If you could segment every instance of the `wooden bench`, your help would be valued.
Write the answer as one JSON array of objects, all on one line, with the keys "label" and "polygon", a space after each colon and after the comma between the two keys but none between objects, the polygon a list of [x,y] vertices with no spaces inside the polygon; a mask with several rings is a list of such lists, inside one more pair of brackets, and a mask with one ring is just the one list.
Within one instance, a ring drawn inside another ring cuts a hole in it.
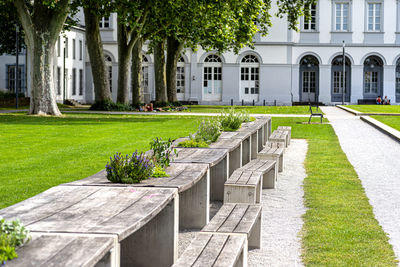
[{"label": "wooden bench", "polygon": [[288,133],[285,131],[275,130],[271,135],[269,139],[269,142],[283,142],[286,149],[288,146]]},{"label": "wooden bench", "polygon": [[286,131],[288,134],[288,145],[290,145],[291,139],[291,127],[289,126],[280,126],[276,129],[282,131]]},{"label": "wooden bench", "polygon": [[237,132],[222,132],[219,138],[219,140],[234,140],[236,139],[241,141],[242,153],[241,160],[242,158],[242,166],[248,163],[251,159],[251,143],[252,145],[251,138],[251,132],[245,131],[239,132],[235,131]]},{"label": "wooden bench", "polygon": [[210,171],[210,200],[214,201],[223,201],[223,189],[225,181],[228,179],[229,167],[229,154],[227,149],[215,149],[193,148],[177,148],[176,150],[179,156],[173,158],[173,162],[178,163],[195,163],[208,164]]},{"label": "wooden bench", "polygon": [[[313,106],[309,105],[309,109],[310,115],[308,123],[309,125],[311,122],[312,117],[320,117],[320,123],[322,123],[323,115],[322,113],[314,113],[312,109],[312,107]],[[317,108],[318,110],[318,105]]]},{"label": "wooden bench", "polygon": [[285,143],[283,142],[269,141],[269,143],[268,141],[264,147],[265,148],[281,148],[285,149]]},{"label": "wooden bench", "polygon": [[183,229],[201,229],[209,222],[210,198],[209,194],[210,182],[210,172],[207,164],[171,163],[169,167],[165,170],[168,176],[169,177],[151,178],[147,179],[138,184],[118,184],[109,182],[106,177],[106,171],[103,170],[87,178],[69,183],[63,185],[72,186],[101,186],[124,187],[145,187],[168,188],[177,188],[179,195],[179,227]]},{"label": "wooden bench", "polygon": [[[24,225],[33,233],[67,233],[79,235],[84,234],[104,234],[117,236],[120,247],[120,263],[124,266],[170,266],[176,261],[178,254],[178,194],[177,189],[167,188],[142,188],[120,187],[86,186],[57,186],[31,198],[4,209],[0,210],[0,216],[8,220],[19,218]],[[60,266],[67,266],[60,261]]]},{"label": "wooden bench", "polygon": [[234,171],[242,166],[242,141],[239,139],[223,139],[219,138],[216,142],[210,144],[209,147],[213,149],[228,149],[229,153],[229,171],[228,176],[230,176]]},{"label": "wooden bench", "polygon": [[178,260],[173,266],[176,267],[187,267],[191,266],[204,267],[215,267],[219,266],[230,267],[242,267],[247,266],[247,255],[248,251],[247,242],[247,238],[243,235],[227,235],[211,234],[199,233],[196,237]]},{"label": "wooden bench", "polygon": [[202,233],[235,234],[244,234],[248,240],[248,248],[261,248],[261,218],[262,208],[260,205],[248,204],[231,204],[227,203],[229,204],[224,204],[221,208],[208,224],[202,229]]},{"label": "wooden bench", "polygon": [[276,160],[277,162],[278,168],[279,166],[278,171],[281,172],[283,171],[283,160],[284,148],[274,147],[265,147],[262,151],[258,153],[258,159]]},{"label": "wooden bench", "polygon": [[262,173],[239,169],[235,171],[225,183],[224,190],[224,203],[260,203],[261,199],[262,189]]},{"label": "wooden bench", "polygon": [[120,266],[120,261],[119,257],[120,249],[117,235],[87,235],[79,234],[51,233],[31,233],[32,241],[17,249],[18,256],[19,257],[7,262],[6,266],[19,267],[55,266],[81,266],[85,267],[98,266],[110,266],[115,267]]}]

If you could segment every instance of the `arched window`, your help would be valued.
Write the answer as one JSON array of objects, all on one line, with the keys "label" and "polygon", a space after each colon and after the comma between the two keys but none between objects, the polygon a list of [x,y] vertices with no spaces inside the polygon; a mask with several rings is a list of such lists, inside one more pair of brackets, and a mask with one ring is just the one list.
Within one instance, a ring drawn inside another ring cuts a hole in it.
[{"label": "arched window", "polygon": [[177,96],[179,100],[183,100],[184,98],[184,96],[179,94],[184,94],[185,90],[185,61],[183,57],[181,56],[178,61],[177,65],[176,78],[176,82]]},{"label": "arched window", "polygon": [[216,54],[212,54],[208,56],[207,56],[204,61],[205,62],[217,62],[222,63],[222,62],[221,58],[217,55]]},{"label": "arched window", "polygon": [[112,92],[112,78],[113,80],[112,71],[112,60],[111,56],[110,56],[106,54],[105,53],[104,57],[106,65],[106,66],[108,73],[108,78],[109,82],[110,92]]},{"label": "arched window", "polygon": [[241,99],[248,101],[259,101],[259,62],[257,57],[251,54],[247,54],[249,55],[244,56],[241,62],[241,80],[240,84],[241,90]]},{"label": "arched window", "polygon": [[383,91],[383,61],[379,57],[375,56],[369,56],[364,62],[364,99],[376,99],[380,95],[382,95]]},{"label": "arched window", "polygon": [[204,62],[203,75],[203,90],[204,100],[209,101],[221,101],[222,97],[222,61],[220,56],[212,54],[205,58]]},{"label": "arched window", "polygon": [[257,57],[253,55],[249,54],[250,55],[246,55],[245,58],[244,56],[241,62],[244,63],[257,63],[259,62]]},{"label": "arched window", "polygon": [[307,55],[301,59],[300,64],[300,98],[302,102],[318,102],[319,80],[319,62],[316,57],[311,55]]}]

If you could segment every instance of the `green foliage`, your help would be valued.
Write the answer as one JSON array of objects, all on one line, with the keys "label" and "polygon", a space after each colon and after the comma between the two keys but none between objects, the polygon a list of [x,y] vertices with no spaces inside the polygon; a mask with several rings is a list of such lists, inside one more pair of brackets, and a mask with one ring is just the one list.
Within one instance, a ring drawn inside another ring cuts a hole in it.
[{"label": "green foliage", "polygon": [[245,110],[236,110],[232,108],[231,108],[227,110],[223,110],[219,116],[218,119],[221,124],[222,129],[225,131],[235,131],[240,128],[242,123],[245,122],[249,122],[250,120],[249,112]]},{"label": "green foliage", "polygon": [[154,139],[150,142],[150,147],[153,151],[153,162],[155,166],[160,166],[158,167],[164,168],[168,167],[170,164],[171,158],[173,152],[176,156],[177,154],[176,149],[172,149],[172,145],[173,141],[170,139],[166,140],[166,141],[161,138],[156,137],[158,138]]},{"label": "green foliage", "polygon": [[151,176],[155,178],[168,177],[170,176],[165,172],[164,168],[163,168],[159,166],[155,166],[153,170],[153,172]]},{"label": "green foliage", "polygon": [[6,221],[3,219],[0,220],[0,263],[6,261],[11,260],[19,256],[15,253],[15,249],[30,241],[30,236],[29,232],[23,225],[19,220],[11,221]]},{"label": "green foliage", "polygon": [[107,179],[114,183],[122,183],[127,184],[140,183],[140,181],[147,179],[152,175],[153,169],[153,165],[151,161],[146,157],[144,153],[138,153],[136,150],[131,156],[127,155],[124,158],[121,153],[115,153],[114,157],[110,157],[110,162],[106,164]]},{"label": "green foliage", "polygon": [[97,102],[92,105],[89,109],[91,110],[102,111],[134,111],[134,109],[132,106],[119,103],[115,103],[109,100],[105,101],[99,102]]},{"label": "green foliage", "polygon": [[209,146],[206,142],[202,141],[197,141],[193,139],[188,139],[190,140],[186,140],[179,143],[178,146],[179,147],[191,148],[200,147],[200,148],[209,147]]},{"label": "green foliage", "polygon": [[190,135],[190,139],[194,139],[197,142],[204,142],[208,144],[209,144],[216,141],[220,135],[221,133],[221,126],[220,122],[216,119],[206,119],[208,120],[203,120],[200,124],[196,133],[194,137]]}]

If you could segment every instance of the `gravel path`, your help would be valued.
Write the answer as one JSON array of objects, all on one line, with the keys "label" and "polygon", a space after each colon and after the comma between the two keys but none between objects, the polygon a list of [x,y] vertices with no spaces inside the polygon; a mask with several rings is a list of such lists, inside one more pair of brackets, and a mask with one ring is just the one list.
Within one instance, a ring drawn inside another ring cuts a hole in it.
[{"label": "gravel path", "polygon": [[383,229],[389,236],[389,241],[393,246],[396,257],[400,259],[400,156],[400,144],[390,138],[358,118],[346,112],[334,107],[320,107],[324,112],[330,121],[339,139],[342,149],[346,154],[350,162],[354,167],[361,181],[374,212],[376,218]]},{"label": "gravel path", "polygon": [[249,266],[302,266],[301,257],[301,240],[299,234],[303,224],[302,216],[306,210],[303,204],[303,181],[306,175],[303,163],[305,159],[307,150],[307,142],[304,140],[292,139],[290,146],[286,150],[284,156],[284,171],[278,175],[277,189],[263,189],[262,204],[263,208],[262,213],[262,244],[261,249],[250,250],[248,256],[248,262]]}]

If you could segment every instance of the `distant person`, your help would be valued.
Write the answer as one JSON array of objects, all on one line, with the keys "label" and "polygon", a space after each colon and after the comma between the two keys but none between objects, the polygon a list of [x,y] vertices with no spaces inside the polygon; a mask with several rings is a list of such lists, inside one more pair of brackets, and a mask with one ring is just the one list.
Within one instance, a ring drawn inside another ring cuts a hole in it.
[{"label": "distant person", "polygon": [[379,97],[376,99],[376,104],[381,105],[382,103],[382,101],[381,96],[377,96]]},{"label": "distant person", "polygon": [[386,105],[390,105],[390,99],[386,98],[388,97],[386,95],[383,100],[383,104]]}]

